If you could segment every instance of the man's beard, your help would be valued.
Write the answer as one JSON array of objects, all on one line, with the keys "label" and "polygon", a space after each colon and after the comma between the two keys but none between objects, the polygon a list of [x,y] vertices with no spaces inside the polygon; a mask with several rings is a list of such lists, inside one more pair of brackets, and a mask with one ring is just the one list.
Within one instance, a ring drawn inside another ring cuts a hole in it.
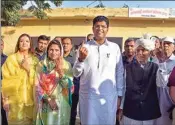
[{"label": "man's beard", "polygon": [[45,49],[41,50],[39,48],[36,50],[40,53],[46,52],[45,51]]},{"label": "man's beard", "polygon": [[133,51],[132,53],[127,53],[125,54],[129,57],[131,57],[135,55]]}]

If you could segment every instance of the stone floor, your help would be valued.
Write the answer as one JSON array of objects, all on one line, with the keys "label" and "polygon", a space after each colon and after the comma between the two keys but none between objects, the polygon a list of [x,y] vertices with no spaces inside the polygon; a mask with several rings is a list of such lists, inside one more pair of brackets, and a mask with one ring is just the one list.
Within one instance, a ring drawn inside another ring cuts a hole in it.
[{"label": "stone floor", "polygon": [[80,118],[78,116],[76,119],[76,125],[80,125]]},{"label": "stone floor", "polygon": [[80,121],[79,112],[79,104],[78,102],[77,109],[77,114],[76,121],[76,125],[80,125]]}]

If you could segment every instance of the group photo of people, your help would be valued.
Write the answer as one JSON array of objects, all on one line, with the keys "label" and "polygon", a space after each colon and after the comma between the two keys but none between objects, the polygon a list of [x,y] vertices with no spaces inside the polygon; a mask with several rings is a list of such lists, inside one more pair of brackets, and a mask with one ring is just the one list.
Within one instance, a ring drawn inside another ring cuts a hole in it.
[{"label": "group photo of people", "polygon": [[146,33],[136,39],[131,37],[123,41],[124,51],[122,51],[118,44],[108,40],[107,34],[110,29],[110,22],[107,16],[99,15],[94,18],[92,24],[92,33],[87,34],[86,38],[77,46],[74,45],[71,37],[59,37],[51,38],[45,34],[41,34],[37,39],[37,48],[33,48],[31,35],[25,32],[19,36],[15,47],[15,52],[7,56],[3,53],[3,49],[6,47],[2,38],[1,40],[1,79],[2,83],[1,90],[1,119],[2,125],[77,125],[77,117],[79,117],[81,125],[175,125],[175,41],[173,37],[169,36],[164,37],[155,35],[150,33]]}]

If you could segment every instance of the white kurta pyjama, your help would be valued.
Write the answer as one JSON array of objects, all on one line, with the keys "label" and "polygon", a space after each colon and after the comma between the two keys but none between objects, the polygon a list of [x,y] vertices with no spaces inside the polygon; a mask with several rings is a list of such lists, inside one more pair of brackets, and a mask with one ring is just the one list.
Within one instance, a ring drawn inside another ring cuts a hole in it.
[{"label": "white kurta pyjama", "polygon": [[88,55],[84,62],[79,62],[77,58],[73,68],[73,73],[75,77],[77,77],[81,76],[80,83],[79,99],[80,107],[80,114],[81,124],[84,125],[113,125],[115,124],[117,105],[117,100],[118,96],[122,96],[123,94],[123,70],[124,72],[122,61],[121,53],[118,45],[114,43],[110,42],[106,40],[104,44],[100,45],[99,45],[94,41],[89,42],[84,45],[88,50]]}]

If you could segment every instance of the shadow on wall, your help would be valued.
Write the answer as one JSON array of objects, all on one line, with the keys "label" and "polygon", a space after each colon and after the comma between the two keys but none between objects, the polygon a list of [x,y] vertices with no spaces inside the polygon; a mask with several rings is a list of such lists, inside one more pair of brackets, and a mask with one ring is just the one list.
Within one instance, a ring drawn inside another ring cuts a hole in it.
[{"label": "shadow on wall", "polygon": [[9,31],[5,31],[4,34],[7,35],[12,35],[17,31],[15,30],[11,30]]}]

